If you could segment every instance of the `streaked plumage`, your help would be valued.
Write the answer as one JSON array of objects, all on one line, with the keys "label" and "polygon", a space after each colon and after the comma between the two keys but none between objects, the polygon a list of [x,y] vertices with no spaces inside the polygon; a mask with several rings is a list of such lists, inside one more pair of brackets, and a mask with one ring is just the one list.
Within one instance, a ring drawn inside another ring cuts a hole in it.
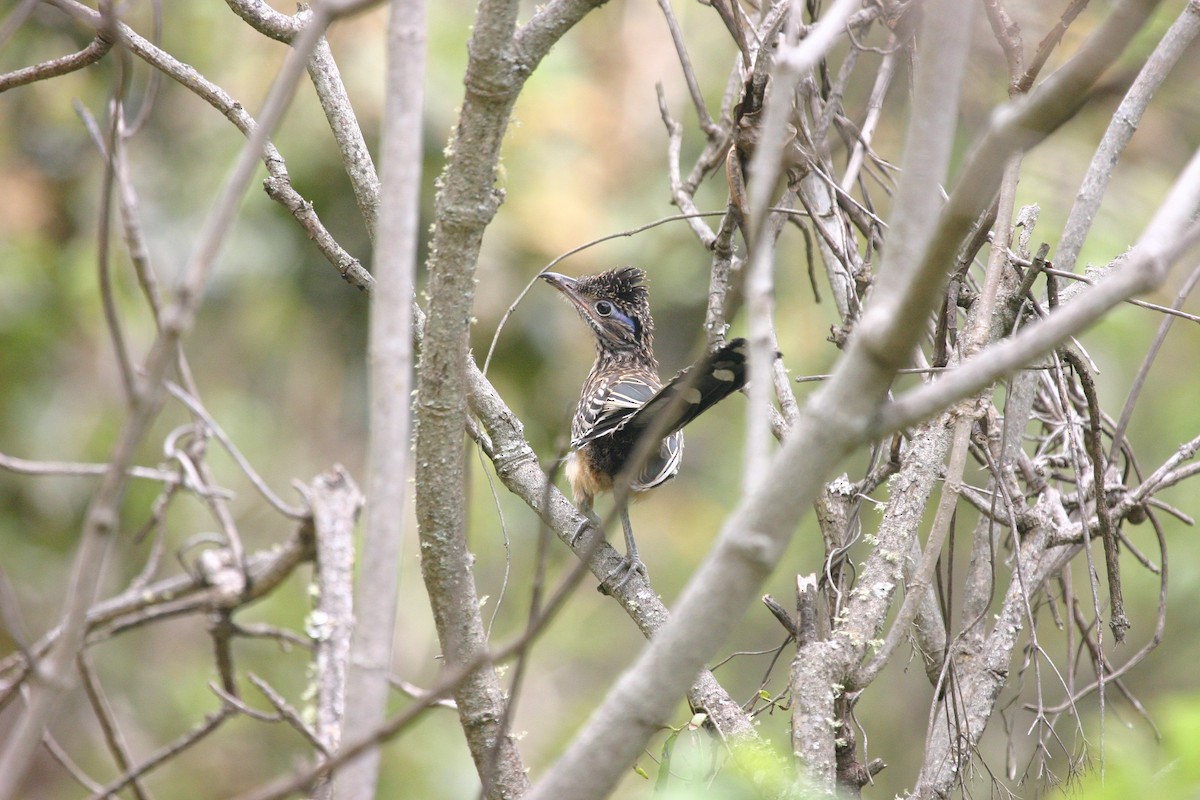
[{"label": "streaked plumage", "polygon": [[[628,476],[630,493],[643,494],[673,477],[679,470],[683,449],[682,427],[712,405],[745,385],[745,340],[735,339],[663,385],[658,375],[658,364],[653,352],[653,321],[650,315],[644,271],[629,266],[594,275],[574,279],[554,273],[544,273],[540,276],[563,294],[596,335],[596,360],[585,382],[573,420],[571,448],[566,468],[576,504],[589,515],[596,495],[611,490],[647,431],[660,440],[656,449],[652,448],[636,473]],[[620,508],[627,547],[624,580],[634,568],[644,572],[631,531],[626,508]]]}]

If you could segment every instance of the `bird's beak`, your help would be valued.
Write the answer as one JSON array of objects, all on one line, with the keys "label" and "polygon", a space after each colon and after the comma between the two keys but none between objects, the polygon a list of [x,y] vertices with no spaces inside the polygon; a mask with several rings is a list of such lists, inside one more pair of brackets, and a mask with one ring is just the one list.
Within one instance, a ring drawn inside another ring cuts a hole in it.
[{"label": "bird's beak", "polygon": [[543,272],[538,276],[557,289],[569,295],[574,292],[576,285],[576,279],[557,273],[551,272]]},{"label": "bird's beak", "polygon": [[564,298],[582,314],[587,314],[587,301],[580,296],[577,286],[577,280],[571,277],[552,272],[543,272],[538,276],[548,283],[559,291]]}]

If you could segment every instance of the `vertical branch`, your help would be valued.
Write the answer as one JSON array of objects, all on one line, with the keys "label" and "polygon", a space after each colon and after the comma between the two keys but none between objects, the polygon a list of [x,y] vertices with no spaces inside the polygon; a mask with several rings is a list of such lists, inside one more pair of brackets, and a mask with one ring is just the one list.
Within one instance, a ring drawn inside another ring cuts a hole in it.
[{"label": "vertical branch", "polygon": [[[421,570],[447,668],[479,662],[488,647],[467,547],[466,514],[467,482],[463,432],[467,419],[468,332],[475,296],[475,267],[483,235],[504,196],[496,187],[501,142],[524,81],[560,37],[603,0],[555,0],[540,8],[520,31],[516,31],[517,1],[485,0],[480,3],[468,49],[466,93],[439,187],[428,271],[430,300],[421,347],[416,408],[416,518],[421,545]],[[488,797],[523,795],[530,784],[513,739],[498,726],[503,717],[504,691],[492,668],[475,668],[456,689],[455,698],[467,744]]]},{"label": "vertical branch", "polygon": [[1020,93],[1019,84],[1025,70],[1024,63],[1023,45],[1020,27],[1008,13],[1002,0],[985,0],[983,5],[994,36],[1006,59],[1009,77],[1009,95],[1013,96]]},{"label": "vertical branch", "polygon": [[[463,440],[466,418],[466,375],[468,359],[468,328],[473,309],[475,269],[483,233],[498,209],[503,195],[495,186],[500,145],[523,80],[507,58],[515,30],[517,3],[510,0],[485,0],[479,4],[469,49],[465,96],[436,201],[436,220],[429,260],[429,304],[423,334],[417,381],[415,474],[417,523],[421,547],[421,567],[447,669],[471,663],[488,649],[466,539],[466,461]],[[487,798],[517,797],[526,791],[528,780],[514,742],[498,724],[504,716],[505,694],[492,667],[487,666],[473,671],[456,689],[455,696],[464,734]]]},{"label": "vertical branch", "polygon": [[[338,467],[328,473],[317,476],[309,489],[315,536],[316,553],[314,561],[317,596],[315,607],[309,618],[309,633],[315,639],[316,701],[315,735],[327,752],[336,752],[341,743],[346,706],[348,671],[354,620],[353,586],[354,552],[354,528],[364,498],[347,472]],[[322,780],[313,794],[314,800],[328,800],[333,797],[333,784]]]},{"label": "vertical branch", "polygon": [[[1093,378],[1083,358],[1070,347],[1060,349],[1060,355],[1071,367],[1078,379],[1086,400],[1088,412],[1088,427],[1084,440],[1084,447],[1091,464],[1095,509],[1105,554],[1110,602],[1110,624],[1116,643],[1123,643],[1126,632],[1130,625],[1124,610],[1118,554],[1117,532],[1110,512],[1105,483],[1107,468],[1102,442],[1101,413]],[[1079,482],[1082,503],[1083,476],[1079,475]]]},{"label": "vertical branch", "polygon": [[840,184],[843,191],[849,192],[858,178],[864,159],[868,152],[881,115],[884,98],[894,76],[898,59],[897,52],[902,46],[893,33],[888,39],[887,52],[880,64],[867,105],[867,113],[858,137],[855,142]]},{"label": "vertical branch", "polygon": [[[402,533],[408,489],[411,424],[412,318],[419,224],[426,33],[424,0],[392,0],[389,14],[387,92],[383,129],[382,158],[384,190],[376,240],[375,284],[371,299],[368,361],[370,389],[370,415],[368,503],[362,542],[361,569],[355,598],[356,628],[351,647],[351,661],[343,740],[359,740],[380,726],[385,716],[399,580]],[[336,794],[346,797],[374,797],[380,754],[374,746],[335,775]]]},{"label": "vertical branch", "polygon": [[[518,5],[514,0],[483,0],[479,6],[469,47],[464,99],[435,204],[436,218],[428,265],[430,300],[422,339],[416,410],[416,506],[422,570],[447,668],[474,662],[488,649],[466,541],[466,466],[463,436],[467,413],[468,332],[473,310],[475,270],[483,234],[502,201],[502,192],[495,187],[501,142],[523,82],[558,39],[602,0],[556,0],[542,7],[520,31],[515,30]],[[528,779],[513,740],[498,725],[503,716],[504,692],[493,669],[474,669],[454,693],[468,745],[488,797],[515,797],[527,791]]]},{"label": "vertical branch", "polygon": [[109,105],[109,126],[103,150],[105,162],[99,207],[99,222],[97,232],[98,279],[103,311],[122,381],[126,402],[132,402],[137,390],[132,361],[116,306],[110,259],[110,241],[113,191],[117,165],[117,143],[123,126],[124,106],[123,95],[128,72],[128,54],[122,51],[115,60],[118,65],[116,83]]},{"label": "vertical branch", "polygon": [[[1043,524],[1027,534],[1014,553],[1014,572],[1019,571],[1025,576],[1024,581],[1014,580],[1010,583],[995,624],[980,654],[967,663],[959,665],[956,681],[959,690],[956,700],[959,718],[958,725],[932,724],[928,735],[924,761],[911,796],[925,798],[948,797],[961,778],[961,771],[973,752],[991,715],[996,699],[1008,678],[1011,653],[1024,629],[1027,616],[1027,594],[1068,561],[1060,547],[1047,552],[1046,545],[1051,525]],[[1070,524],[1057,518],[1054,523]]]}]

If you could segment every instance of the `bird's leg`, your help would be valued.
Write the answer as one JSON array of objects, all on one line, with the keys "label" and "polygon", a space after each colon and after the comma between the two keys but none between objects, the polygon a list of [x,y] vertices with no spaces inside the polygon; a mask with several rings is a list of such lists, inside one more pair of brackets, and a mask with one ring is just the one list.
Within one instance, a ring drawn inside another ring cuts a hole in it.
[{"label": "bird's leg", "polygon": [[570,543],[572,547],[576,545],[586,529],[590,526],[601,531],[601,519],[594,513],[591,500],[580,502],[578,509],[585,518],[580,524],[572,535]]},{"label": "bird's leg", "polygon": [[625,538],[626,554],[623,560],[604,581],[614,581],[613,588],[621,588],[636,571],[644,576],[648,574],[645,564],[641,561],[633,535],[627,503],[622,503],[620,507],[620,514]]}]

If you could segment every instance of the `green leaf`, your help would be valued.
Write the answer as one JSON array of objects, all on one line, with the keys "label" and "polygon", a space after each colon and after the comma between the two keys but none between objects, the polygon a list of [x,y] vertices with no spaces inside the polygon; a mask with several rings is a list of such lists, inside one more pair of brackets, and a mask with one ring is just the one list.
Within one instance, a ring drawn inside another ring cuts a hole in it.
[{"label": "green leaf", "polygon": [[666,790],[669,783],[671,759],[675,743],[680,731],[674,730],[663,742],[662,752],[654,788],[656,794]]}]

